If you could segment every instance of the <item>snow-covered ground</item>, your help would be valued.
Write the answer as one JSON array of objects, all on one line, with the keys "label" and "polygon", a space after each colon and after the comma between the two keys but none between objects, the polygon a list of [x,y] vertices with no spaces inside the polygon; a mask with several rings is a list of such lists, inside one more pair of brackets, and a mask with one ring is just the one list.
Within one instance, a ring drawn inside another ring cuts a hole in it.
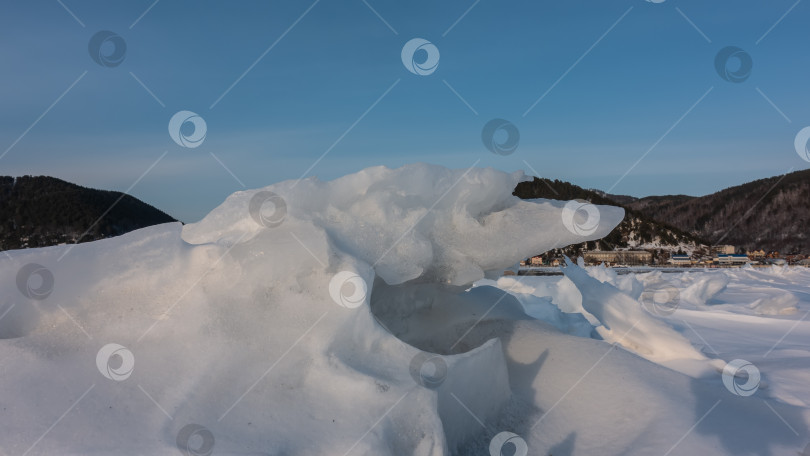
[{"label": "snow-covered ground", "polygon": [[668,275],[655,271],[617,275],[611,269],[567,265],[564,277],[499,277],[501,273],[526,255],[605,236],[624,216],[620,208],[541,200],[521,201],[510,193],[523,176],[487,169],[453,170],[423,164],[396,169],[372,168],[328,183],[307,178],[234,194],[198,224],[165,224],[87,244],[10,252],[0,260],[0,407],[0,454],[179,454],[348,455],[616,455],[801,454],[810,439],[810,322],[809,270],[803,269],[692,271]]},{"label": "snow-covered ground", "polygon": [[[575,267],[563,276],[524,276],[478,281],[478,286],[495,286],[516,296],[530,314],[532,307],[546,308],[546,316],[560,308],[569,313],[554,318],[538,315],[562,332],[566,330],[556,322],[584,315],[593,323],[594,337],[606,340],[586,361],[566,350],[550,350],[536,381],[535,403],[542,410],[540,430],[531,434],[530,447],[539,448],[538,454],[745,454],[804,455],[810,438],[810,321],[810,270],[805,268],[730,269],[664,273],[658,271],[620,275],[606,267],[587,267],[584,272]],[[661,333],[651,333],[632,340],[638,326],[625,334],[625,328],[636,323],[619,315],[610,332],[621,332],[603,337],[605,318],[595,318],[583,304],[594,291],[604,306],[619,308],[634,301],[657,320],[689,341],[690,345],[712,360],[723,360],[720,370],[695,371],[684,361],[685,356],[661,357],[656,363],[684,373],[664,372],[645,366],[622,367],[621,357],[611,351],[615,345],[649,360],[658,350],[671,350],[676,344],[663,339]],[[571,435],[571,453],[552,451],[554,443]],[[734,366],[743,367],[737,377],[730,376]],[[611,289],[600,289],[593,281],[605,282]],[[575,372],[566,378],[559,370],[568,368]],[[722,370],[727,362],[745,360],[731,365],[725,374]],[[749,373],[760,377],[747,384]],[[548,358],[557,362],[547,367]]]}]

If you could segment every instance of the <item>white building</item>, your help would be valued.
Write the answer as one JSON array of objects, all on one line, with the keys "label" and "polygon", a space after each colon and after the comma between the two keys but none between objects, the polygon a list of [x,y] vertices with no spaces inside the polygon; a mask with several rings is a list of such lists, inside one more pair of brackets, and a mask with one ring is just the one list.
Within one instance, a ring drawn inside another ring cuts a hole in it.
[{"label": "white building", "polygon": [[741,254],[719,254],[717,258],[720,265],[736,265],[745,264],[750,261],[747,255]]},{"label": "white building", "polygon": [[604,262],[610,264],[643,265],[652,264],[652,253],[647,251],[633,250],[618,250],[616,251],[589,251],[584,253],[584,258],[587,263],[596,264]]},{"label": "white building", "polygon": [[692,260],[690,256],[685,254],[681,255],[677,254],[673,254],[669,259],[669,263],[675,265],[692,265]]}]

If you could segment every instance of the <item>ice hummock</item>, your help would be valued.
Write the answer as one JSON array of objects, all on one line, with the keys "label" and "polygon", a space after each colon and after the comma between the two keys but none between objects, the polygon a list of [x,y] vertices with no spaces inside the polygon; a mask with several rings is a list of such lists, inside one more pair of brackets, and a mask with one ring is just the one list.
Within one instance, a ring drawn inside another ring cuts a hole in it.
[{"label": "ice hummock", "polygon": [[[25,298],[12,279],[0,284],[1,337],[4,425],[0,431],[0,450],[9,454],[175,454],[181,448],[212,444],[213,454],[318,455],[329,454],[420,455],[486,454],[494,437],[507,430],[525,440],[531,454],[648,454],[652,448],[665,453],[693,425],[696,433],[679,444],[678,451],[688,454],[728,453],[793,448],[800,442],[759,403],[728,395],[718,380],[686,376],[637,356],[648,341],[640,337],[624,351],[607,341],[587,337],[589,325],[623,328],[623,311],[641,315],[617,288],[600,288],[568,267],[573,283],[556,291],[586,297],[582,302],[558,303],[486,285],[470,286],[486,276],[493,278],[526,255],[602,237],[624,217],[621,208],[595,206],[598,224],[573,225],[566,201],[522,201],[510,194],[525,175],[486,169],[452,170],[430,165],[412,165],[397,169],[374,167],[327,183],[314,179],[284,182],[261,189],[235,193],[198,224],[167,224],[92,243],[12,252],[0,264],[2,276],[13,279],[25,264],[42,264],[56,280],[45,300]],[[774,400],[771,405],[791,422],[801,421],[806,409]],[[673,362],[680,353],[693,362],[712,362],[682,346],[666,358]],[[697,427],[694,422],[720,397],[724,403]],[[180,443],[192,430],[197,440]],[[105,360],[103,353],[120,353]]]},{"label": "ice hummock", "polygon": [[[485,272],[500,273],[520,260],[529,252],[543,252],[550,249],[604,236],[624,217],[622,208],[599,206],[598,224],[590,235],[576,234],[566,228],[562,218],[564,202],[545,200],[523,201],[511,194],[515,186],[528,178],[521,172],[506,173],[492,169],[453,170],[418,163],[397,169],[374,167],[328,182],[312,178],[301,181],[288,181],[261,189],[234,193],[200,222],[185,226],[182,238],[192,244],[217,243],[229,244],[238,240],[248,241],[267,230],[254,221],[245,208],[259,191],[271,191],[281,196],[287,205],[283,230],[272,234],[279,238],[285,230],[296,233],[296,228],[315,230],[325,235],[335,251],[374,267],[374,273],[391,285],[416,280],[464,286],[482,278]],[[329,251],[317,253],[330,261]]]}]

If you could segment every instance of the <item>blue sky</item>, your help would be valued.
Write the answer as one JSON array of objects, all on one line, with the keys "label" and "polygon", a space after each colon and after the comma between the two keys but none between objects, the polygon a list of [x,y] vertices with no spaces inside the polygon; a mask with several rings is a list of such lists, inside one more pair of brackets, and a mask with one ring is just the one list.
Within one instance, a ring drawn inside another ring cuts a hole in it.
[{"label": "blue sky", "polygon": [[[464,169],[474,164],[567,180],[583,186],[638,196],[673,193],[701,195],[744,182],[809,167],[793,149],[796,133],[810,124],[810,91],[807,84],[810,3],[793,0],[749,1],[732,0],[600,1],[428,1],[358,0],[205,2],[176,0],[114,1],[36,0],[3,2],[0,11],[0,175],[50,175],[91,187],[126,191],[189,223],[198,220],[232,192],[300,177],[322,156],[307,174],[328,180],[373,165],[395,166],[421,161]],[[482,127],[494,117],[511,121],[521,133],[517,151],[505,156],[490,153],[481,141]],[[415,37],[431,41],[441,53],[437,69],[430,75],[411,74],[400,59],[404,44]],[[168,133],[169,118],[185,109],[204,118],[208,133],[199,148],[183,148]],[[738,46],[751,56],[754,68],[743,83],[726,82],[715,69],[715,55],[726,46]],[[108,68],[93,61],[87,48],[92,36],[103,30],[114,32],[127,44],[122,64]]]}]

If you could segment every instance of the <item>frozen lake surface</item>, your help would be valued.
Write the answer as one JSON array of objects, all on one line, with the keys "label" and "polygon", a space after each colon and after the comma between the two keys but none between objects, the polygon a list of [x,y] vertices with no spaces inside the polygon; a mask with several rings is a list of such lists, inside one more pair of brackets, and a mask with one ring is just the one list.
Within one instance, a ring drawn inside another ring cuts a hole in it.
[{"label": "frozen lake surface", "polygon": [[9,252],[0,262],[1,409],[0,454],[147,454],[366,455],[711,455],[798,455],[807,446],[810,410],[810,270],[779,268],[627,273],[568,265],[560,277],[498,276],[529,252],[540,252],[606,236],[625,215],[619,207],[591,206],[596,222],[573,226],[567,202],[517,199],[510,192],[524,176],[487,169],[453,170],[423,164],[396,169],[373,168],[329,182],[310,179],[235,193],[198,224],[164,224],[93,243]]}]

